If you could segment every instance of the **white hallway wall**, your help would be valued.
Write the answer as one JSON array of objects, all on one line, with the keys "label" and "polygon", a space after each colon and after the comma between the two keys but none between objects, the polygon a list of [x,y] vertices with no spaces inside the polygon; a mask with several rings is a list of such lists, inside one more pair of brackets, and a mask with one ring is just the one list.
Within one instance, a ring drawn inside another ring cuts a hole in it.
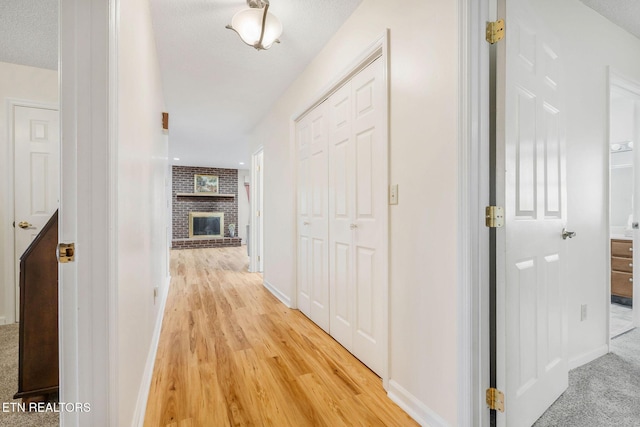
[{"label": "white hallway wall", "polygon": [[[165,109],[148,0],[120,1],[118,65],[118,248],[118,362],[118,426],[130,426],[145,408],[139,394],[145,398],[150,378],[143,376],[150,374],[148,361],[160,308],[160,302],[167,290],[167,214],[165,180],[168,169],[167,156],[167,137],[161,129],[161,113]],[[159,297],[154,303],[153,288],[159,286]]]},{"label": "white hallway wall", "polygon": [[[457,425],[457,295],[456,276],[457,195],[458,29],[457,2],[441,0],[365,0],[321,52],[276,103],[251,136],[252,150],[263,144],[265,148],[265,245],[264,278],[280,292],[293,300],[295,296],[295,223],[293,147],[290,131],[291,117],[302,111],[333,80],[389,27],[390,33],[390,182],[399,185],[399,205],[390,207],[390,379],[408,393],[419,416],[438,424]],[[280,44],[272,49],[288,48]]]},{"label": "white hallway wall", "polygon": [[51,104],[58,104],[58,74],[56,70],[51,70],[0,62],[0,175],[2,179],[0,186],[0,304],[0,324],[14,321],[15,315],[14,280],[11,268],[12,256],[9,244],[13,239],[13,212],[8,211],[10,192],[9,183],[7,179],[9,171],[13,170],[13,158],[10,154],[12,141],[8,141],[8,123],[7,98]]},{"label": "white hallway wall", "polygon": [[[608,157],[608,66],[636,81],[640,81],[640,40],[618,27],[577,0],[540,0],[535,3],[538,11],[560,39],[565,67],[567,130],[568,229],[577,232],[577,237],[568,243],[569,352],[572,367],[589,360],[592,356],[605,349],[608,333],[606,326],[606,308],[608,303],[607,284],[609,275],[607,253],[609,243],[607,237],[609,172]],[[580,322],[580,304],[588,304],[588,319]]]}]

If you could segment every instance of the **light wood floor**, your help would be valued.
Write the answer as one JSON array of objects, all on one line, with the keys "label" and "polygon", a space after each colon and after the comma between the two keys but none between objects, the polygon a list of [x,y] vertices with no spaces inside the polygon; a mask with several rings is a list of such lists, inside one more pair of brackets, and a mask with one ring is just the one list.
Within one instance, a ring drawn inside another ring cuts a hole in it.
[{"label": "light wood floor", "polygon": [[264,288],[260,274],[248,273],[245,248],[174,250],[171,255],[172,284],[169,293],[145,419],[145,427],[172,426],[178,427],[257,426],[413,426],[417,425],[408,415],[387,398],[379,378],[330,337],[298,311],[288,309]]}]

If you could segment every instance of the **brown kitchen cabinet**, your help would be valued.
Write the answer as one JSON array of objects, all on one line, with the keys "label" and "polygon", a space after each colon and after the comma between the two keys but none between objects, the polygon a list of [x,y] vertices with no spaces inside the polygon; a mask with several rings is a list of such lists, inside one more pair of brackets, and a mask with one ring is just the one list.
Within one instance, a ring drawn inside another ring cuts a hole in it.
[{"label": "brown kitchen cabinet", "polygon": [[611,291],[612,301],[630,305],[633,294],[633,244],[632,240],[620,239],[611,239]]}]

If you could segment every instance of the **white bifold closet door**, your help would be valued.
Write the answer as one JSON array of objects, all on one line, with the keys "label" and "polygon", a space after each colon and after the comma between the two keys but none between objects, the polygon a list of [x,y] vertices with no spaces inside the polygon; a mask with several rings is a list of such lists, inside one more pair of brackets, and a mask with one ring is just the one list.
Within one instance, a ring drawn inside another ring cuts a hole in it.
[{"label": "white bifold closet door", "polygon": [[387,352],[385,331],[387,320],[385,307],[388,272],[387,240],[388,226],[387,196],[388,174],[384,72],[383,63],[380,58],[361,71],[326,100],[297,123],[298,159],[298,303],[300,310],[326,331],[376,373],[382,375]]},{"label": "white bifold closet door", "polygon": [[381,374],[386,354],[384,331],[386,325],[385,290],[388,274],[387,269],[388,261],[386,244],[387,222],[387,144],[385,135],[386,121],[384,106],[384,75],[383,62],[379,59],[362,71],[328,99],[329,133],[329,236],[330,330],[333,337],[376,373]]},{"label": "white bifold closet door", "polygon": [[328,237],[328,131],[324,102],[297,123],[298,159],[298,262],[297,270],[298,292],[298,307],[308,317],[326,331],[329,332]]}]

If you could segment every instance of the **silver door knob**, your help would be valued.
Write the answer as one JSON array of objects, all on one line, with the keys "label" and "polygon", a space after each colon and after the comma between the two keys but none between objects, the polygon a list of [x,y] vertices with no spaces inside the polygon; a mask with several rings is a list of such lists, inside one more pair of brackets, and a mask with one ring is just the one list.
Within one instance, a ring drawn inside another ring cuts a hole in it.
[{"label": "silver door knob", "polygon": [[351,230],[356,229],[357,229],[358,225],[357,227],[357,224],[352,224],[354,223],[350,224],[350,228]]},{"label": "silver door knob", "polygon": [[576,232],[568,231],[564,228],[563,228],[562,232],[562,236],[563,240],[566,240],[568,238],[572,238],[576,236]]}]

